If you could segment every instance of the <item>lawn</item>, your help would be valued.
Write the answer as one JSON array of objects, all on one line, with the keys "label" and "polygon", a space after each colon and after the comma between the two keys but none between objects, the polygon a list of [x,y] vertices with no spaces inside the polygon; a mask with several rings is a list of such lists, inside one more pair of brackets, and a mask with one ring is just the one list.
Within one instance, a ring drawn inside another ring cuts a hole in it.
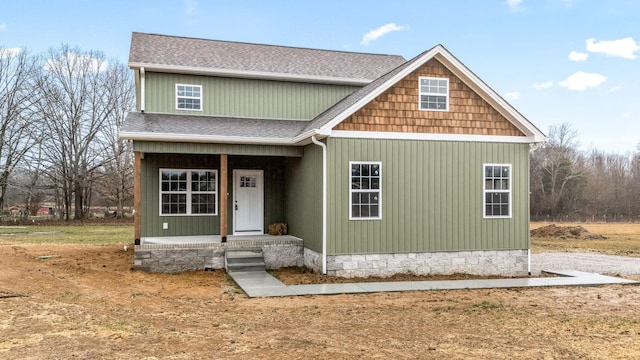
[{"label": "lawn", "polygon": [[58,225],[6,226],[0,226],[0,244],[43,244],[47,243],[68,244],[89,244],[96,245],[119,244],[129,244],[133,242],[133,233],[134,229],[132,224],[87,224],[83,225]]},{"label": "lawn", "polygon": [[[608,239],[600,240],[568,239],[552,238],[532,238],[531,240],[533,253],[551,252],[595,252],[612,255],[640,257],[640,224],[636,223],[556,223],[557,226],[581,226],[593,233],[604,236]],[[536,222],[531,224],[532,229],[552,224],[544,222]]]}]

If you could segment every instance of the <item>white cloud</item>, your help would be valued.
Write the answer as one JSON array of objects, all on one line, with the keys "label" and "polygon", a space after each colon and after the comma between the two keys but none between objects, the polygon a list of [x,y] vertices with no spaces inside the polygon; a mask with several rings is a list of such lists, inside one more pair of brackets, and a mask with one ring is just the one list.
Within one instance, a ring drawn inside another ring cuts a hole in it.
[{"label": "white cloud", "polygon": [[198,5],[197,0],[184,0],[186,14],[190,15],[194,13]]},{"label": "white cloud", "polygon": [[505,93],[504,96],[507,100],[512,101],[518,100],[520,97],[520,92],[508,92],[510,93]]},{"label": "white cloud", "polygon": [[632,113],[629,111],[625,111],[627,112],[622,113],[621,117],[625,119],[628,119],[632,117]]},{"label": "white cloud", "polygon": [[378,28],[370,31],[364,35],[361,41],[361,45],[367,45],[371,42],[385,35],[390,32],[395,31],[403,30],[407,27],[403,26],[399,26],[394,23],[389,23]]},{"label": "white cloud", "polygon": [[622,89],[623,88],[622,84],[620,85],[619,85],[607,90],[606,93],[612,93]]},{"label": "white cloud", "polygon": [[520,5],[521,4],[523,0],[507,0],[507,4],[510,10],[516,12],[514,11],[519,11],[521,10]]},{"label": "white cloud", "polygon": [[540,83],[534,83],[533,86],[534,88],[539,90],[542,89],[547,89],[552,87],[554,83],[553,81],[546,81],[548,82]]},{"label": "white cloud", "polygon": [[0,59],[3,58],[10,57],[14,57],[20,54],[23,50],[22,48],[0,48]]},{"label": "white cloud", "polygon": [[586,61],[589,55],[586,53],[579,52],[575,51],[571,51],[569,55],[569,60],[579,62]]},{"label": "white cloud", "polygon": [[595,38],[586,39],[586,45],[587,51],[598,53],[602,53],[608,56],[621,57],[627,59],[634,59],[637,57],[634,53],[640,50],[640,46],[630,37],[622,39],[609,41],[602,41],[596,42]]},{"label": "white cloud", "polygon": [[560,87],[565,87],[570,90],[585,90],[588,88],[597,87],[608,79],[604,76],[596,73],[588,73],[580,71],[571,75],[565,80],[559,82]]},{"label": "white cloud", "polygon": [[7,24],[5,23],[0,23],[0,31],[4,31],[7,27]]}]

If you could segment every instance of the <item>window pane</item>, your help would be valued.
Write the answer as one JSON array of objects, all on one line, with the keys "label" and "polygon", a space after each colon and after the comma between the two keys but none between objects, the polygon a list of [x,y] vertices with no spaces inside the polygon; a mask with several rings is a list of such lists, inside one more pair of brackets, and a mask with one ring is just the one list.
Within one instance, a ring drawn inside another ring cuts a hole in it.
[{"label": "window pane", "polygon": [[379,206],[377,205],[372,205],[370,208],[370,216],[373,217],[379,217]]},{"label": "window pane", "polygon": [[360,176],[360,165],[358,164],[353,164],[352,167],[352,176]]},{"label": "window pane", "polygon": [[377,164],[373,164],[371,167],[371,175],[374,176],[378,177],[380,174],[380,166]]},{"label": "window pane", "polygon": [[369,176],[370,174],[370,165],[366,164],[360,166],[362,171],[361,175],[364,176]]},{"label": "window pane", "polygon": [[352,205],[352,217],[360,217],[360,207],[361,206],[353,204],[355,205]]},{"label": "window pane", "polygon": [[371,189],[379,189],[380,187],[379,181],[380,181],[378,177],[376,177],[371,179]]},{"label": "window pane", "polygon": [[360,183],[361,187],[361,189],[370,189],[370,179],[368,178],[362,178]]},{"label": "window pane", "polygon": [[361,206],[361,211],[360,216],[363,217],[370,217],[369,206],[365,205],[363,206]]}]

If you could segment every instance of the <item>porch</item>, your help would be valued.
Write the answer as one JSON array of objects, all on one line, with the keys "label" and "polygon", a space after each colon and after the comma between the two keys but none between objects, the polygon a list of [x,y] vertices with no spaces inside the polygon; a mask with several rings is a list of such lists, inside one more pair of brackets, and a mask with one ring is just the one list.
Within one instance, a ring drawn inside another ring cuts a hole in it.
[{"label": "porch", "polygon": [[303,239],[289,235],[276,236],[262,235],[227,236],[227,241],[222,243],[222,237],[218,235],[204,236],[149,237],[141,239],[140,245],[135,245],[134,268],[145,271],[175,273],[189,270],[224,269],[224,257],[226,249],[253,249],[258,248],[262,249],[267,269],[274,269],[284,267],[303,266],[304,260]]}]

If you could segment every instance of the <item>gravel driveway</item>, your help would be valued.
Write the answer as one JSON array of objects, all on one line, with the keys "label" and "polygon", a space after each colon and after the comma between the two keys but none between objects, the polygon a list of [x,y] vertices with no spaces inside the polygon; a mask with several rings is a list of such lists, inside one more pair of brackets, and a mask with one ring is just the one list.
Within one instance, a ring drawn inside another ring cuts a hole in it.
[{"label": "gravel driveway", "polygon": [[640,275],[640,258],[608,255],[593,253],[548,252],[550,253],[531,254],[531,265],[532,275],[540,274],[541,270],[573,270],[603,274]]}]

